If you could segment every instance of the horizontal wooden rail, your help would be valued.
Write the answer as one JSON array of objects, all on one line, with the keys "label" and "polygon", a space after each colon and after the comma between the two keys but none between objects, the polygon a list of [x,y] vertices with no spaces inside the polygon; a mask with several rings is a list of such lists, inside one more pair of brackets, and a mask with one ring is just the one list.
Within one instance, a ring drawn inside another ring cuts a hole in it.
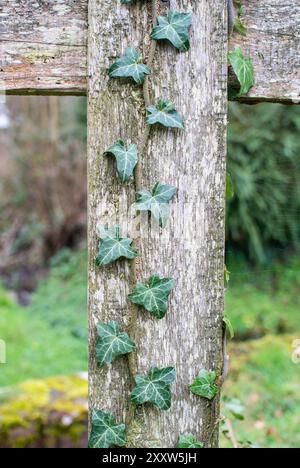
[{"label": "horizontal wooden rail", "polygon": [[[8,94],[60,94],[85,95],[87,84],[87,0],[38,0],[31,2],[24,0],[8,0],[0,6],[0,89]],[[229,44],[230,51],[238,44],[252,60],[254,65],[256,85],[242,101],[253,103],[265,101],[287,103],[300,103],[300,0],[243,0],[245,15],[243,19],[248,31],[245,38],[235,33]],[[114,57],[110,57],[107,65],[113,61]]]}]

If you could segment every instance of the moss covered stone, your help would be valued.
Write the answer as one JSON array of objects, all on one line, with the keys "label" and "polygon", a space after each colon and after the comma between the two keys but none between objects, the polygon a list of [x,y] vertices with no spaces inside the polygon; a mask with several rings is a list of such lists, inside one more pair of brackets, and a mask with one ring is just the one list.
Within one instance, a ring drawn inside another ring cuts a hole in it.
[{"label": "moss covered stone", "polygon": [[86,375],[77,375],[75,376],[65,376],[50,378],[43,380],[31,380],[20,385],[15,389],[3,393],[0,409],[0,448],[36,448],[40,447],[47,448],[69,448],[85,447],[87,443],[87,399],[88,387]]}]

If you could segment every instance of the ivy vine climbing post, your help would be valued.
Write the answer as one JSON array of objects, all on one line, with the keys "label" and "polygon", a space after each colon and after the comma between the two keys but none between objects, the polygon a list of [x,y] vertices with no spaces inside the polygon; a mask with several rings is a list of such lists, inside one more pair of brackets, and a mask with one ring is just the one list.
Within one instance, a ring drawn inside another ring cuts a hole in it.
[{"label": "ivy vine climbing post", "polygon": [[[223,365],[224,246],[227,92],[227,0],[172,0],[168,2],[160,0],[89,0],[88,107],[89,248],[90,405],[91,409],[111,414],[117,423],[124,423],[126,427],[117,426],[116,440],[104,442],[124,446],[122,433],[124,428],[127,447],[175,447],[188,433],[207,447],[218,445],[219,390]],[[170,11],[191,14],[184,17],[185,28],[177,30],[178,37],[165,41],[161,31],[152,32],[160,16],[168,18],[160,21],[177,21],[178,17],[170,17]],[[138,388],[150,380],[157,382],[165,401],[143,405]],[[122,332],[128,335],[119,357],[112,362],[114,354],[106,355],[103,351],[105,334],[115,334],[119,340]],[[141,300],[139,295],[143,288],[166,287],[160,307]],[[144,65],[144,76],[119,74],[119,59]],[[119,252],[127,259],[117,260]],[[206,380],[210,392],[205,391]],[[135,380],[137,374],[144,375]]]}]

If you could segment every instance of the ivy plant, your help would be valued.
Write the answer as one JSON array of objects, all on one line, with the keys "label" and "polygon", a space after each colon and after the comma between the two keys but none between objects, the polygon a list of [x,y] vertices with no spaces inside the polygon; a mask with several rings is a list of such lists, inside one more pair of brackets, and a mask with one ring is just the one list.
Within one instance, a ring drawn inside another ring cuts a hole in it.
[{"label": "ivy plant", "polygon": [[141,62],[141,57],[139,53],[136,49],[132,47],[128,47],[125,52],[124,56],[119,59],[110,67],[109,72],[109,76],[112,78],[130,78],[134,80],[138,84],[144,84],[145,76],[151,73],[149,67]]},{"label": "ivy plant", "polygon": [[126,444],[125,435],[125,425],[116,423],[114,416],[110,413],[106,413],[100,410],[94,410],[92,414],[92,428],[90,437],[89,442],[89,448],[103,448],[118,447],[122,447]]},{"label": "ivy plant", "polygon": [[224,323],[226,327],[226,331],[227,331],[231,340],[234,338],[235,334],[235,332],[232,324],[231,321],[227,315],[224,315],[223,320]]},{"label": "ivy plant", "polygon": [[162,368],[152,367],[146,376],[142,375],[136,375],[135,378],[136,386],[131,394],[131,402],[136,405],[141,405],[145,403],[151,403],[161,410],[168,410],[171,406],[171,385],[176,377],[176,373],[174,367]]},{"label": "ivy plant", "polygon": [[133,240],[129,238],[122,238],[121,235],[120,228],[115,226],[115,229],[109,229],[105,227],[100,229],[100,246],[98,255],[95,263],[99,266],[107,265],[121,258],[124,258],[132,260],[138,255],[137,251],[132,248],[132,244]]},{"label": "ivy plant", "polygon": [[147,119],[147,123],[150,125],[160,124],[161,125],[170,128],[175,128],[184,129],[184,123],[182,117],[178,113],[175,108],[173,104],[168,101],[160,100],[157,106],[153,105],[147,107],[148,116]]},{"label": "ivy plant", "polygon": [[165,40],[169,42],[176,48],[183,52],[188,51],[190,47],[189,34],[189,28],[192,23],[192,13],[182,13],[175,11],[169,11],[168,16],[158,16],[157,21],[158,24],[154,28],[150,37],[154,40]]},{"label": "ivy plant", "polygon": [[169,203],[176,193],[178,188],[170,185],[162,184],[158,182],[155,185],[151,193],[146,190],[142,190],[137,193],[137,201],[132,207],[138,211],[149,211],[158,223],[161,228],[165,227],[170,213]]},{"label": "ivy plant", "polygon": [[135,343],[131,341],[127,333],[121,331],[119,325],[114,321],[112,321],[107,324],[103,323],[97,324],[97,330],[99,336],[96,345],[96,359],[99,366],[102,367],[113,362],[118,356],[129,354],[135,350]]},{"label": "ivy plant", "polygon": [[246,35],[247,37],[247,29],[244,24],[242,20],[242,16],[243,16],[245,10],[244,6],[240,4],[238,9],[238,13],[234,24],[234,31],[245,37]]},{"label": "ivy plant", "polygon": [[240,97],[248,93],[249,90],[253,87],[255,83],[254,76],[254,70],[252,62],[250,58],[245,58],[241,48],[236,46],[236,49],[228,54],[229,61],[240,84],[240,91],[231,97]]},{"label": "ivy plant", "polygon": [[218,387],[216,384],[216,372],[209,372],[203,368],[200,372],[194,382],[190,385],[190,389],[193,394],[200,396],[209,400],[213,400],[218,392]]},{"label": "ivy plant", "polygon": [[120,180],[124,183],[128,181],[133,174],[133,173],[138,161],[138,152],[137,145],[133,144],[129,145],[127,149],[123,140],[119,140],[105,152],[104,155],[112,155],[116,158],[117,164],[117,169]]},{"label": "ivy plant", "polygon": [[234,196],[234,189],[232,180],[231,176],[229,172],[227,172],[226,175],[226,198],[227,200],[231,200]]},{"label": "ivy plant", "polygon": [[161,320],[166,314],[168,307],[168,299],[171,292],[174,286],[174,280],[170,278],[161,278],[158,276],[152,276],[147,284],[139,283],[138,282],[132,294],[129,295],[129,299],[135,304],[142,306],[153,316]]},{"label": "ivy plant", "polygon": [[188,448],[186,449],[195,448],[204,448],[204,446],[201,442],[196,439],[196,437],[191,434],[187,434],[185,435],[181,435],[178,443],[177,448]]}]

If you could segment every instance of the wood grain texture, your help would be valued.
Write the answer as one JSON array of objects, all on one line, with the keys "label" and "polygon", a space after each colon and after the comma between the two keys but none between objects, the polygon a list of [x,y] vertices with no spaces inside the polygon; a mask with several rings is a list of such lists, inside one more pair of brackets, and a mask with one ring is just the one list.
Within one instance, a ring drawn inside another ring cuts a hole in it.
[{"label": "wood grain texture", "polygon": [[84,95],[86,91],[86,69],[87,0],[81,0],[4,0],[0,6],[0,88],[11,94],[59,94]]},{"label": "wood grain texture", "polygon": [[[119,138],[138,143],[142,141],[145,128],[145,110],[142,89],[129,81],[108,80],[107,69],[129,44],[139,47],[146,58],[149,51],[149,33],[151,29],[151,3],[139,2],[130,7],[122,6],[115,0],[90,0],[89,65],[89,230],[90,386],[90,407],[114,412],[118,420],[127,422],[127,439],[129,447],[175,447],[180,434],[192,432],[209,447],[218,445],[218,398],[213,404],[192,395],[188,387],[201,369],[216,370],[219,376],[222,370],[222,330],[224,287],[224,244],[227,87],[227,61],[226,0],[202,0],[171,0],[171,7],[193,12],[194,22],[191,31],[191,50],[187,53],[178,53],[172,46],[160,44],[157,48],[150,83],[151,102],[156,103],[159,98],[170,99],[183,116],[186,124],[186,131],[155,128],[151,131],[146,152],[141,162],[140,175],[125,186],[118,182],[114,161],[103,156],[103,152]],[[136,373],[146,373],[153,364],[159,367],[174,366],[177,372],[176,382],[172,385],[173,403],[170,411],[160,412],[149,405],[135,410],[129,403],[130,392],[134,385],[133,378]],[[142,226],[134,232],[135,217],[129,208],[136,198],[137,180],[141,180],[142,188],[150,189],[157,181],[174,185],[179,189],[172,206],[170,221],[163,231],[148,223],[148,215],[138,219]],[[175,277],[175,286],[167,316],[161,321],[153,319],[150,315],[131,306],[127,298],[136,278],[144,283],[153,274]],[[120,358],[108,368],[99,370],[95,362],[96,322],[116,319],[137,343],[137,351],[130,359]],[[97,225],[113,225],[117,222],[123,226],[124,235],[138,235],[136,242],[140,255],[136,262],[122,261],[105,268],[96,268],[95,263],[98,247]],[[167,3],[158,1],[161,13],[165,11]]]},{"label": "wood grain texture", "polygon": [[[86,94],[86,62],[87,0],[36,0],[32,2],[25,0],[7,0],[0,5],[0,89],[6,88],[8,93],[20,94],[24,93],[45,94]],[[255,69],[256,84],[247,97],[241,100],[251,103],[262,101],[290,103],[299,103],[300,83],[300,0],[244,0],[245,10],[244,22],[248,30],[246,39],[234,33],[230,45],[231,50],[237,45],[241,45],[246,54],[252,58]]]}]

